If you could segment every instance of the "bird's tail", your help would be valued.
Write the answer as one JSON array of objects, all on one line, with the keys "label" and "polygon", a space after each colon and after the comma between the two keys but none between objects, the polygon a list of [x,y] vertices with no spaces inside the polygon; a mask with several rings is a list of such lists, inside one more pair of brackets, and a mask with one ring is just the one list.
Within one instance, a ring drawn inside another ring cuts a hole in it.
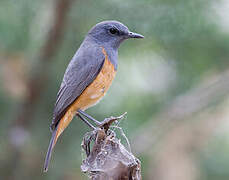
[{"label": "bird's tail", "polygon": [[59,122],[58,124],[52,133],[52,137],[50,141],[50,142],[46,156],[44,167],[44,172],[47,172],[48,171],[48,167],[51,157],[52,152],[55,145],[59,136],[61,135],[64,130],[69,124],[73,118],[74,117],[74,113],[71,113],[71,110],[69,114],[68,111],[62,118]]},{"label": "bird's tail", "polygon": [[58,128],[57,129],[58,125],[52,133],[52,136],[50,142],[46,156],[45,162],[44,165],[44,172],[47,172],[48,170],[48,168],[51,157],[53,149],[56,143],[57,136],[57,132]]}]

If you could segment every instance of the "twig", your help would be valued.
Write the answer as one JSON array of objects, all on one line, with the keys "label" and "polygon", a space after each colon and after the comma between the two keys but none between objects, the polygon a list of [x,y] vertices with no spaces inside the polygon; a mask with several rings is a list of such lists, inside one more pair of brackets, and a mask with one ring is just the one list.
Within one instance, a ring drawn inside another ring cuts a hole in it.
[{"label": "twig", "polygon": [[[109,129],[114,121],[122,119],[127,114],[125,113],[118,117],[113,117],[107,118],[103,121],[102,125],[95,130],[86,134],[83,139],[82,146],[83,150],[86,152],[87,158],[83,160],[81,167],[82,172],[88,173],[91,180],[108,180],[106,179],[115,180],[127,180],[131,179],[136,180],[141,180],[141,167],[140,162],[132,153],[125,149],[125,148],[121,143],[120,139],[117,138],[115,132]],[[129,146],[129,142],[123,131],[121,131],[127,141]],[[93,141],[92,151],[90,151],[90,145]],[[122,130],[119,126],[117,128]]]}]

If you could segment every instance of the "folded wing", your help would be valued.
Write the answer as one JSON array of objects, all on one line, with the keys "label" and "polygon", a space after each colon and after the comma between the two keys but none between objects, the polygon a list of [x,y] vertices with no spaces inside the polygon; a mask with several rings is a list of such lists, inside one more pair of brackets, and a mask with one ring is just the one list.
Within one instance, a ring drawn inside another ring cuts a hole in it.
[{"label": "folded wing", "polygon": [[105,58],[101,47],[89,47],[85,48],[80,47],[80,48],[76,53],[69,64],[65,73],[61,86],[57,95],[57,99],[55,105],[53,116],[53,120],[51,125],[51,129],[54,130],[60,120],[66,112],[68,107],[78,98],[81,94],[93,81],[96,78],[100,71],[103,65]]}]

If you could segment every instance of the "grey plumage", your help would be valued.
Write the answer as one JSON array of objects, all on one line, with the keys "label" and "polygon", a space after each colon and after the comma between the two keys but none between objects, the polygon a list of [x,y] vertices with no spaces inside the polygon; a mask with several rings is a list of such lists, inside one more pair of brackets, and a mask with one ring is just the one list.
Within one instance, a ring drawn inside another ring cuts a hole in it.
[{"label": "grey plumage", "polygon": [[[90,30],[79,48],[70,62],[67,68],[57,96],[57,99],[55,104],[53,116],[53,120],[51,125],[51,129],[54,130],[60,120],[66,112],[68,107],[76,100],[85,89],[87,87],[91,84],[101,70],[103,63],[105,58],[102,52],[102,48],[104,48],[108,56],[108,58],[114,66],[115,70],[117,70],[118,62],[118,48],[122,42],[126,39],[131,38],[142,38],[143,36],[135,33],[129,32],[128,28],[120,22],[116,21],[104,21],[96,25]],[[114,35],[110,31],[112,28],[118,31]]]},{"label": "grey plumage", "polygon": [[105,58],[100,47],[97,47],[97,46],[90,43],[84,42],[77,52],[76,53],[69,64],[66,71],[59,91],[57,95],[57,101],[56,101],[53,115],[53,119],[51,127],[53,131],[58,122],[67,110],[68,106],[72,104],[79,96],[88,85],[93,82],[93,81],[99,73],[102,66]]},{"label": "grey plumage", "polygon": [[44,171],[47,172],[52,152],[55,145],[57,139],[60,134],[58,134],[58,125],[61,119],[65,114],[67,112],[68,108],[83,92],[95,79],[100,72],[103,66],[105,60],[105,56],[103,53],[103,48],[108,56],[108,60],[113,64],[115,70],[117,70],[118,58],[118,48],[122,42],[126,39],[131,38],[143,38],[143,36],[135,33],[129,32],[128,28],[124,25],[119,22],[115,21],[105,21],[100,23],[99,23],[92,28],[87,35],[79,48],[70,62],[67,68],[57,96],[53,114],[53,118],[51,126],[51,130],[53,131],[52,136],[46,156],[44,167]]}]

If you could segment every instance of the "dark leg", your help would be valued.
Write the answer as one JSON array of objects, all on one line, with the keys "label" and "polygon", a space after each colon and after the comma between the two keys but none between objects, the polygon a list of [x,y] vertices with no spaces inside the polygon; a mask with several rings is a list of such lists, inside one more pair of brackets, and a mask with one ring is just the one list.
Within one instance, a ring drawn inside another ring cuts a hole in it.
[{"label": "dark leg", "polygon": [[79,114],[76,115],[91,128],[94,130],[95,129],[96,129],[92,124],[87,121],[87,119],[86,119]]},{"label": "dark leg", "polygon": [[81,115],[82,115],[93,121],[97,126],[101,126],[101,122],[100,122],[89,115],[83,111],[79,109],[77,112]]}]

